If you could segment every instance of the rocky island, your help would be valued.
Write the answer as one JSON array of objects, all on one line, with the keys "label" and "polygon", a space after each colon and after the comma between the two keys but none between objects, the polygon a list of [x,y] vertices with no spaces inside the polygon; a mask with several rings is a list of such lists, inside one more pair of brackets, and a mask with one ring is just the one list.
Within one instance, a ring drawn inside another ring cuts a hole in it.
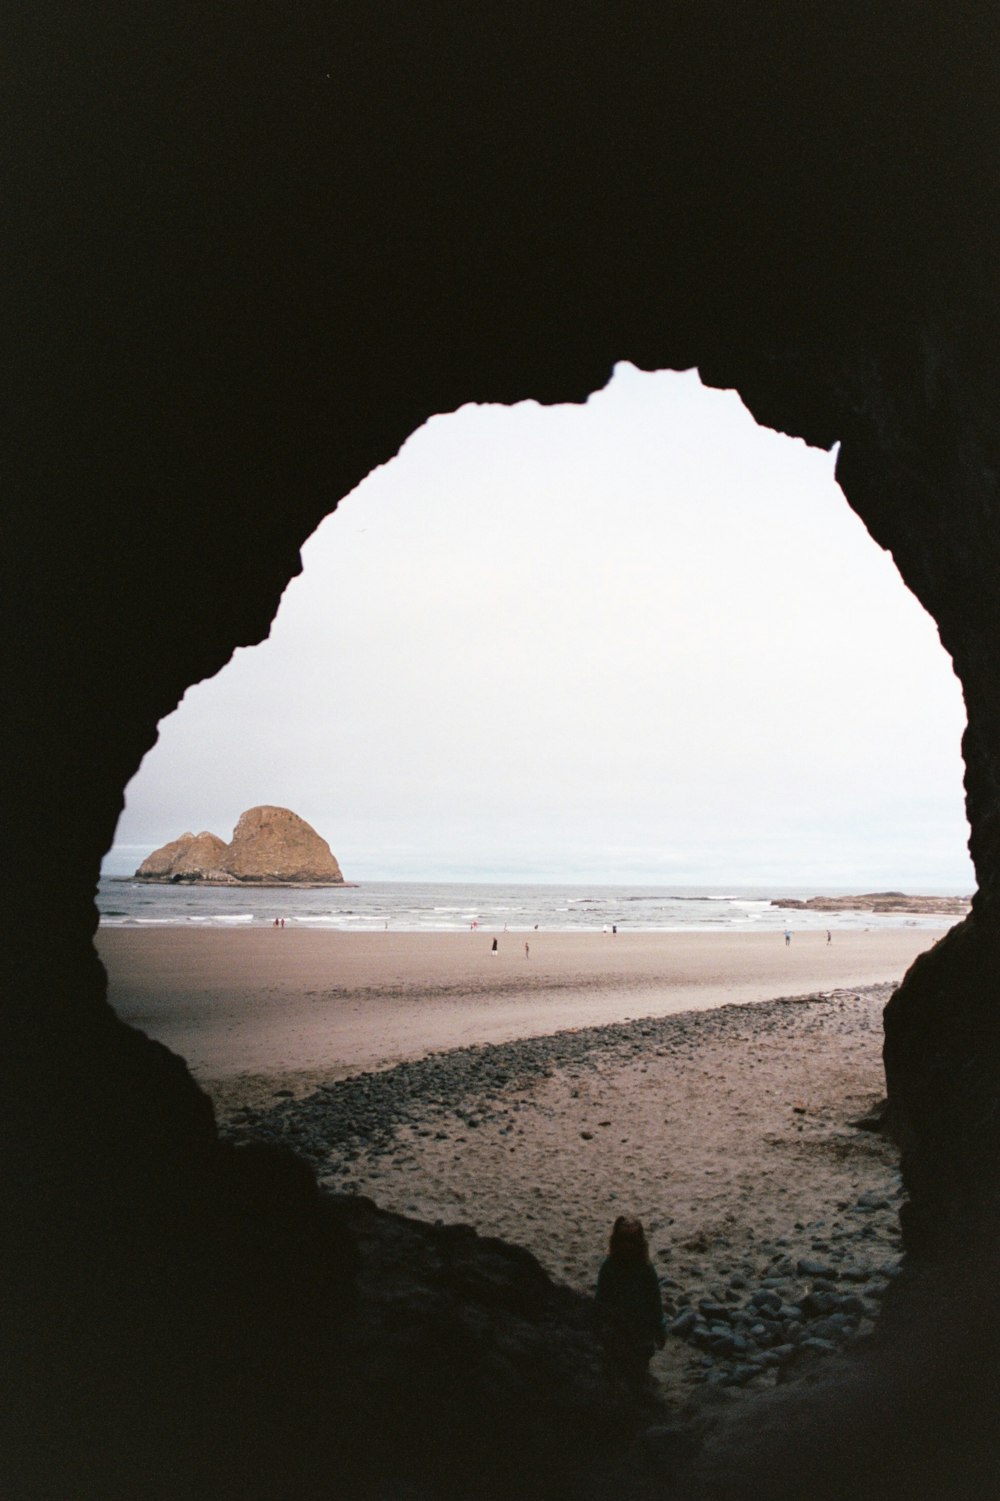
[{"label": "rocky island", "polygon": [[971,898],[955,896],[917,896],[894,891],[851,896],[813,897],[808,899],[776,898],[771,904],[777,908],[829,912],[857,911],[877,913],[899,913],[959,916],[965,915],[970,910]]},{"label": "rocky island", "polygon": [[241,814],[229,845],[212,832],[186,833],[153,852],[137,869],[134,878],[151,882],[223,885],[300,886],[347,885],[328,844],[308,823],[289,809],[261,804]]}]

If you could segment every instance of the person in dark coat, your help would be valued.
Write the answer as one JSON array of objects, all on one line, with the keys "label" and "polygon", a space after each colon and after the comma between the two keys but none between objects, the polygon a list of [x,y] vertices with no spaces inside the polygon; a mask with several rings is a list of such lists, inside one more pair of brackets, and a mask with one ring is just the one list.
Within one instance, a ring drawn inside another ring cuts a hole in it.
[{"label": "person in dark coat", "polygon": [[612,1353],[627,1376],[640,1381],[646,1377],[648,1365],[655,1348],[664,1348],[666,1327],[657,1275],[650,1262],[647,1242],[642,1223],[634,1217],[618,1216],[612,1228],[608,1253],[599,1270],[596,1293],[596,1301],[613,1313],[615,1324]]}]

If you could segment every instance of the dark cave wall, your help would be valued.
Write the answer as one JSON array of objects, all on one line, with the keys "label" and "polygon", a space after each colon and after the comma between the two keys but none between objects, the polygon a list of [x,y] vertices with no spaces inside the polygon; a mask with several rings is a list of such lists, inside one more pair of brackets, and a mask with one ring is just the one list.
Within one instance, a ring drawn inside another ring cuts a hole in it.
[{"label": "dark cave wall", "polygon": [[[140,24],[112,5],[101,18],[36,8],[9,21],[9,138],[17,142],[8,335],[17,373],[7,453],[24,518],[6,596],[17,635],[12,746],[45,746],[45,764],[19,767],[29,839],[16,849],[18,873],[51,884],[56,847],[70,907],[111,838],[123,786],[183,689],[265,634],[302,542],[334,504],[431,414],[471,400],[583,400],[623,357],[650,368],[699,366],[709,382],[738,386],[762,421],[826,445],[840,439],[848,495],[938,619],[963,601],[946,641],[972,685],[983,620],[970,619],[965,567],[983,569],[993,539],[976,472],[987,473],[996,303],[987,265],[995,217],[992,24],[976,7],[845,6],[826,24],[806,5],[579,5],[503,9],[473,23],[460,6],[300,4],[286,9],[151,5]],[[956,503],[978,516],[976,538],[939,546]],[[996,801],[991,785],[974,822],[984,831]]]},{"label": "dark cave wall", "polygon": [[[911,1243],[927,1248],[943,1207],[971,1214],[993,1199],[1000,1048],[995,1019],[994,894],[1000,881],[1000,609],[997,510],[997,292],[990,259],[997,232],[997,22],[984,6],[846,5],[822,17],[811,4],[544,4],[473,13],[458,4],[152,5],[73,14],[44,2],[5,17],[5,138],[13,144],[4,326],[11,377],[4,467],[9,526],[2,558],[8,651],[4,783],[12,791],[5,859],[4,1166],[7,1282],[26,1290],[4,1333],[30,1373],[23,1391],[51,1404],[54,1365],[67,1411],[87,1423],[87,1352],[104,1339],[103,1369],[134,1373],[136,1342],[149,1337],[164,1371],[197,1368],[204,1349],[171,1343],[234,1267],[248,1205],[216,1143],[210,1110],[179,1062],[115,1022],[91,945],[94,882],[121,808],[122,789],[186,688],[265,635],[304,540],[328,511],[430,415],[470,401],[583,400],[622,358],[648,368],[698,366],[708,383],[737,387],[759,421],[840,451],[838,471],[846,496],[936,620],[966,690],[968,803],[980,892],[971,922],[911,976],[890,1009],[886,1061],[912,1198]],[[275,1334],[263,1298],[246,1315],[264,1343]],[[68,1309],[77,1322],[80,1369],[65,1355]],[[227,1299],[222,1344],[242,1324]]]}]

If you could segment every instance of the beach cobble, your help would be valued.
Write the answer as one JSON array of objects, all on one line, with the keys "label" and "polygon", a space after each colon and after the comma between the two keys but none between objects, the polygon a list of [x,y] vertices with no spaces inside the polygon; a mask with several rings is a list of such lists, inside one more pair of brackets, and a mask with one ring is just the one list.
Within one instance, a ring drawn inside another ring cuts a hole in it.
[{"label": "beach cobble", "polygon": [[779,1252],[772,1255],[772,1272],[751,1289],[743,1276],[732,1277],[724,1288],[714,1287],[714,1296],[699,1296],[699,1287],[682,1287],[671,1276],[661,1277],[665,1307],[673,1312],[667,1332],[701,1353],[701,1382],[741,1387],[755,1381],[779,1380],[806,1359],[832,1353],[871,1329],[889,1281],[899,1273],[899,1255],[878,1263],[854,1259],[849,1235],[841,1235],[831,1258],[836,1264],[824,1267],[820,1276],[809,1259],[791,1260]]},{"label": "beach cobble", "polygon": [[[821,1010],[826,1023],[831,1009],[857,996],[856,990],[829,992],[560,1032],[551,1036],[454,1049],[320,1086],[306,1097],[284,1099],[268,1108],[242,1107],[229,1114],[219,1128],[230,1140],[263,1139],[278,1140],[333,1174],[346,1173],[352,1149],[363,1147],[370,1152],[392,1152],[399,1129],[408,1126],[423,1135],[438,1121],[457,1113],[471,1129],[498,1121],[509,1096],[555,1074],[608,1061],[624,1063],[654,1054],[692,1057],[702,1044],[720,1037],[757,1046],[792,1021],[798,1031],[810,1008]],[[864,994],[888,1001],[894,985],[867,987]],[[846,1024],[856,1030],[859,1018],[852,1012]]]},{"label": "beach cobble", "polygon": [[[323,1181],[339,1191],[359,1191],[358,1163],[420,1151],[420,1141],[466,1143],[485,1131],[508,1136],[521,1126],[525,1091],[558,1074],[574,1079],[599,1066],[633,1064],[653,1057],[691,1061],[711,1041],[744,1045],[749,1056],[785,1031],[857,1034],[859,1028],[880,1029],[880,1010],[894,988],[890,985],[843,990],[570,1031],[503,1044],[459,1048],[324,1085],[304,1098],[286,1098],[266,1109],[242,1107],[222,1122],[222,1133],[233,1141],[268,1140],[285,1145],[312,1163]],[[822,1217],[794,1222],[767,1241],[758,1237],[751,1251],[716,1234],[705,1240],[671,1241],[661,1231],[650,1245],[660,1279],[670,1339],[688,1350],[686,1382],[739,1388],[774,1384],[803,1365],[845,1346],[871,1329],[889,1281],[899,1272],[899,1174],[889,1168],[880,1186],[825,1207]]]}]

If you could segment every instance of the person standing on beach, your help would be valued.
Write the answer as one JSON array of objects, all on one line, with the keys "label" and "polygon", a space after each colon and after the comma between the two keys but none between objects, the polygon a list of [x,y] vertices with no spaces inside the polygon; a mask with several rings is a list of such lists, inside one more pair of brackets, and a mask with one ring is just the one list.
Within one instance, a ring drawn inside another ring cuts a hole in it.
[{"label": "person standing on beach", "polygon": [[648,1365],[655,1348],[663,1349],[666,1337],[666,1325],[657,1275],[650,1262],[648,1245],[641,1221],[633,1217],[619,1216],[612,1226],[608,1254],[601,1265],[597,1280],[596,1301],[613,1313],[616,1327],[613,1353],[624,1374],[640,1384],[648,1374]]},{"label": "person standing on beach", "polygon": [[530,953],[529,944],[526,940],[524,946],[525,957],[528,958]]},{"label": "person standing on beach", "polygon": [[827,930],[826,942],[829,946],[832,942],[832,934],[830,930]]},{"label": "person standing on beach", "polygon": [[787,926],[784,932],[785,945],[790,947],[791,939],[791,933]]},{"label": "person standing on beach", "polygon": [[491,954],[496,955],[498,952],[498,940],[495,936],[492,941],[491,950]]}]

